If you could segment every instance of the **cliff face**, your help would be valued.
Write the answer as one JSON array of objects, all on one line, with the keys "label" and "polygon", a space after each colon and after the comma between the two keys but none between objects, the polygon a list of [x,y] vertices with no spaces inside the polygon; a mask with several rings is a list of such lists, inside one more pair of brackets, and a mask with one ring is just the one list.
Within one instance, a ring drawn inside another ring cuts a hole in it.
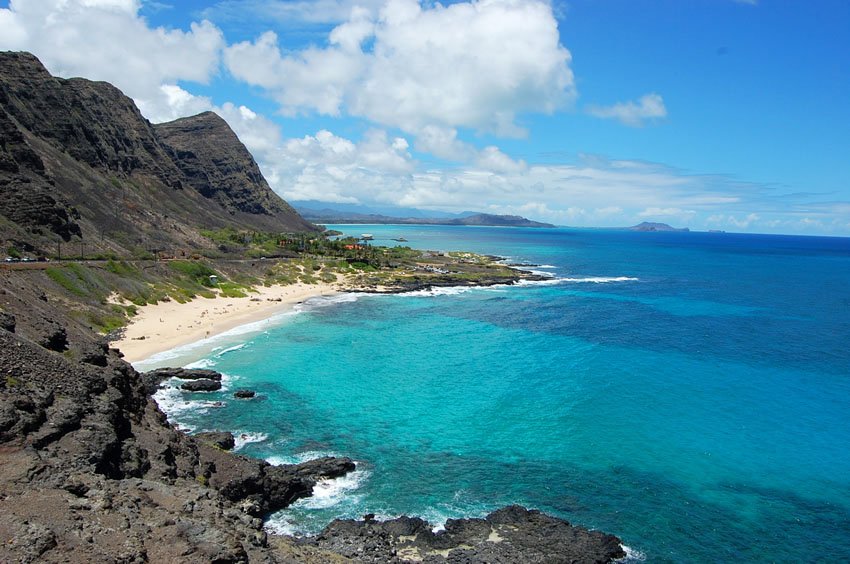
[{"label": "cliff face", "polygon": [[154,126],[143,117],[130,98],[108,83],[76,79],[65,80],[51,76],[34,56],[24,53],[0,53],[0,216],[3,238],[39,249],[53,248],[56,240],[84,239],[91,251],[113,251],[123,255],[139,248],[189,248],[210,245],[197,231],[231,226],[240,229],[287,232],[316,230],[270,189],[251,155],[221,118],[211,113]]},{"label": "cliff face", "polygon": [[[178,166],[188,180],[189,185],[205,197],[213,200],[232,213],[243,212],[256,215],[279,216],[296,216],[297,212],[273,193],[253,158],[225,121],[212,111],[153,126],[159,138],[175,150]],[[302,228],[310,229],[305,221]]]}]

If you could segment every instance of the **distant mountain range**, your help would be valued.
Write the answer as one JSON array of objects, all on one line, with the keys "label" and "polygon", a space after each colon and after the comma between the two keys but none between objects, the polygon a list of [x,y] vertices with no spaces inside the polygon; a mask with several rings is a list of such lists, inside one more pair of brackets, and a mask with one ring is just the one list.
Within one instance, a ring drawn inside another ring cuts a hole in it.
[{"label": "distant mountain range", "polygon": [[523,217],[512,215],[500,215],[470,212],[455,215],[443,214],[439,217],[425,217],[422,210],[408,209],[400,209],[405,212],[417,212],[415,216],[411,215],[406,217],[387,215],[379,213],[365,213],[327,208],[317,209],[296,205],[296,210],[307,220],[318,223],[394,224],[433,225],[501,226],[515,227],[554,228],[552,224],[533,221]]}]

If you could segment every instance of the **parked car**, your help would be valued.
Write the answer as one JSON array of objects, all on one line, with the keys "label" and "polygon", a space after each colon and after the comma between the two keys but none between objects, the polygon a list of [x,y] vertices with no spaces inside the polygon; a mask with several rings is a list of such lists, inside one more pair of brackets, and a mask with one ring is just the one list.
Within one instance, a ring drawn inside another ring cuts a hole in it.
[{"label": "parked car", "polygon": [[19,258],[13,257],[6,257],[5,260],[5,262],[10,263],[15,262],[19,262],[20,260]]}]

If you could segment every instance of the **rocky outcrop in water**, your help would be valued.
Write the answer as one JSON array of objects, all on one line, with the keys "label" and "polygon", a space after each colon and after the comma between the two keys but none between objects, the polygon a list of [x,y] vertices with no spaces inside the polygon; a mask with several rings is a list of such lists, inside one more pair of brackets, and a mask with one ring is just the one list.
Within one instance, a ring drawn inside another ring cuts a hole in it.
[{"label": "rocky outcrop in water", "polygon": [[198,369],[165,367],[146,372],[144,376],[156,382],[171,378],[176,378],[184,380],[192,380],[203,379],[220,381],[222,377],[221,373],[213,370],[205,369]]},{"label": "rocky outcrop in water", "polygon": [[191,392],[210,392],[220,390],[222,386],[220,381],[204,379],[198,379],[185,382],[179,387],[183,390]]},{"label": "rocky outcrop in water", "polygon": [[443,531],[433,532],[431,525],[421,519],[405,517],[380,522],[369,516],[363,521],[335,520],[320,535],[302,540],[304,544],[323,548],[362,562],[386,563],[395,562],[460,562],[472,564],[501,562],[546,563],[601,563],[624,557],[625,553],[618,537],[573,526],[564,521],[517,506],[510,506],[494,512],[483,519],[448,520]]}]

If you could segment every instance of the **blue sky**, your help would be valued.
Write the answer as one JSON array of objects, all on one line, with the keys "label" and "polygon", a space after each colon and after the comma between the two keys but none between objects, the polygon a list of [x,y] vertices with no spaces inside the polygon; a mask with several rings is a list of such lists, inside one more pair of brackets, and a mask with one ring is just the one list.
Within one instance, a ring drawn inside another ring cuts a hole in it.
[{"label": "blue sky", "polygon": [[485,0],[441,4],[411,0],[224,0],[220,1],[58,0],[0,2],[0,49],[30,49],[56,74],[111,81],[132,97],[151,121],[164,121],[210,109],[224,116],[252,152],[275,190],[287,199],[463,211],[514,213],[563,225],[618,226],[653,220],[704,230],[850,235],[850,3],[844,1],[626,0]]}]

